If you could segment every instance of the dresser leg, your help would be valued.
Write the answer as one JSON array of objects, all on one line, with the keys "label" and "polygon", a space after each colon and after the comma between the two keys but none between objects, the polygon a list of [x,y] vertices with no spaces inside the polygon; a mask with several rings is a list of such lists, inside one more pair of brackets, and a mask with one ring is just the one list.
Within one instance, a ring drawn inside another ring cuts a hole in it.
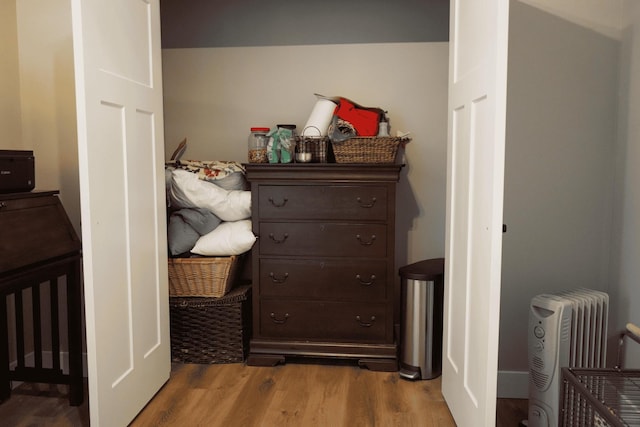
[{"label": "dresser leg", "polygon": [[251,366],[275,366],[279,364],[285,364],[285,357],[282,355],[260,354],[250,354],[247,359],[246,365]]},{"label": "dresser leg", "polygon": [[398,371],[398,363],[396,359],[359,359],[358,364],[361,368],[366,368],[373,371],[394,372]]}]

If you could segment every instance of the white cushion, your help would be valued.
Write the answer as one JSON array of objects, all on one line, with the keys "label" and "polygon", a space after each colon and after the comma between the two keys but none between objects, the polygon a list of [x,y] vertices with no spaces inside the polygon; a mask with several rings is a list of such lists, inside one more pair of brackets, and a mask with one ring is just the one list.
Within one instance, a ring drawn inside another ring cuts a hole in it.
[{"label": "white cushion", "polygon": [[251,214],[251,192],[238,190],[229,191],[209,182],[199,179],[196,174],[180,169],[172,170],[171,205],[178,208],[203,208],[207,209],[224,221],[236,221],[250,218]]},{"label": "white cushion", "polygon": [[209,233],[199,238],[191,251],[193,253],[205,256],[222,256],[239,255],[250,250],[256,240],[256,238],[251,229],[251,220],[241,220],[232,222],[223,222],[215,229]]}]

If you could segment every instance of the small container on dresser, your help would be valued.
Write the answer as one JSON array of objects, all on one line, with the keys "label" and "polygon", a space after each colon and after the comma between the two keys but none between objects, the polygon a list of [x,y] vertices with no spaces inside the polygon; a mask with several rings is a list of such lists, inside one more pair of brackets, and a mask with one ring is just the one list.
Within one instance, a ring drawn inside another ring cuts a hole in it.
[{"label": "small container on dresser", "polygon": [[270,129],[267,127],[252,127],[248,139],[248,161],[251,163],[269,163],[268,157],[267,148],[268,139],[267,135]]},{"label": "small container on dresser", "polygon": [[252,365],[273,365],[284,362],[287,356],[325,357],[358,360],[359,364],[375,370],[397,371],[397,347],[394,322],[395,314],[396,275],[394,261],[395,229],[395,187],[402,166],[397,164],[372,165],[320,164],[264,165],[247,164],[246,177],[251,184],[253,232],[259,237],[252,250],[253,292],[253,331],[247,364]]}]

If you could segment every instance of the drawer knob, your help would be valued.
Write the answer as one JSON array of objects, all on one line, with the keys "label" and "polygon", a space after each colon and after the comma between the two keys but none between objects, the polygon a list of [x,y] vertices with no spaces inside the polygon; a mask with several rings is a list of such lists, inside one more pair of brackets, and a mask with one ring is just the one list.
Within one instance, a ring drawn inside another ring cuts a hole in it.
[{"label": "drawer knob", "polygon": [[288,201],[288,199],[287,198],[283,198],[282,202],[278,203],[276,203],[272,197],[269,197],[269,201],[273,206],[278,208],[283,207],[285,206]]},{"label": "drawer knob", "polygon": [[0,202],[0,208],[5,208],[7,206],[5,202]]},{"label": "drawer knob", "polygon": [[357,234],[359,235],[356,235],[357,240],[359,241],[361,245],[367,246],[372,245],[376,238],[376,235],[372,235],[369,241],[366,241],[362,239],[361,235]]},{"label": "drawer knob", "polygon": [[370,203],[364,203],[360,197],[357,197],[357,201],[361,208],[372,208],[375,204],[377,200],[376,197],[372,197]]},{"label": "drawer knob", "polygon": [[269,275],[273,282],[276,283],[284,283],[287,279],[289,275],[288,273],[285,273],[283,277],[281,278],[276,277],[275,273],[271,272],[270,271]]},{"label": "drawer knob", "polygon": [[274,312],[270,313],[270,317],[273,322],[277,324],[283,324],[288,320],[289,316],[289,314],[287,313],[285,313],[283,318],[279,320]]},{"label": "drawer knob", "polygon": [[356,278],[362,286],[371,286],[374,282],[376,278],[376,276],[375,275],[371,275],[369,281],[364,281],[358,273],[356,276]]},{"label": "drawer knob", "polygon": [[360,326],[365,327],[370,327],[375,323],[376,317],[371,315],[370,322],[366,322],[362,321],[360,316],[359,315],[355,317]]},{"label": "drawer knob", "polygon": [[284,233],[283,238],[281,239],[277,239],[272,232],[269,235],[269,238],[278,244],[282,243],[286,241],[288,237],[288,233]]}]

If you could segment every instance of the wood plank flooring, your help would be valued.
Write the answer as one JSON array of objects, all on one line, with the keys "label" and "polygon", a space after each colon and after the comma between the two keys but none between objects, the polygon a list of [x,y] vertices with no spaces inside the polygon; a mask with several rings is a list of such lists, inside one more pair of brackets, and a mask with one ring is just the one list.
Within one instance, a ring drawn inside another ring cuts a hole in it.
[{"label": "wood plank flooring", "polygon": [[[132,423],[131,427],[152,426],[226,426],[333,426],[396,426],[447,427],[455,424],[440,392],[441,378],[427,381],[406,381],[399,378],[397,373],[375,372],[349,365],[289,362],[285,365],[273,367],[252,367],[239,364],[206,365],[174,364],[170,379]],[[66,393],[66,386],[39,384],[24,384],[12,392],[12,398],[0,405],[0,425],[21,427],[34,426],[89,426],[87,398],[81,407],[69,407]],[[497,425],[501,427],[517,427],[519,422],[526,417],[527,400],[498,399]]]}]

